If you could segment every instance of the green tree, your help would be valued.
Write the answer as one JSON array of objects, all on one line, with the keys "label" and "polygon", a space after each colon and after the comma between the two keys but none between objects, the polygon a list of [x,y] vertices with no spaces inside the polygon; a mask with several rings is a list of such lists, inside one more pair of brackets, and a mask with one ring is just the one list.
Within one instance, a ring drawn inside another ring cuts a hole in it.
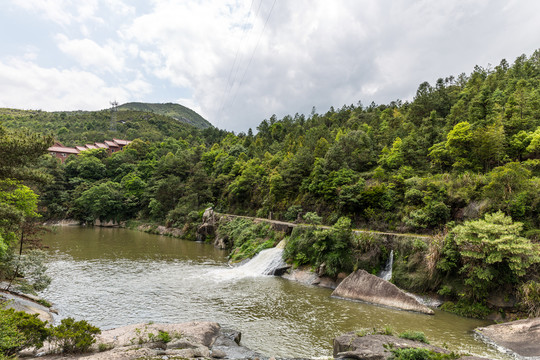
[{"label": "green tree", "polygon": [[500,211],[492,214],[486,214],[484,219],[469,221],[454,228],[452,232],[463,262],[463,266],[460,271],[465,277],[465,282],[470,292],[465,296],[476,300],[484,300],[490,291],[505,283],[515,283],[526,274],[528,269],[534,264],[540,263],[540,246],[521,236],[523,224],[518,222],[514,223],[511,218]]},{"label": "green tree", "polygon": [[80,209],[80,213],[85,215],[81,220],[93,222],[96,218],[104,221],[113,220],[117,221],[125,219],[132,210],[131,206],[127,202],[121,185],[111,181],[95,185],[82,193],[80,197],[75,200],[76,206]]},{"label": "green tree", "polygon": [[454,126],[454,128],[448,133],[445,147],[453,160],[453,167],[460,170],[473,168],[474,164],[474,160],[472,157],[474,146],[474,135],[471,126],[468,122],[460,122]]}]

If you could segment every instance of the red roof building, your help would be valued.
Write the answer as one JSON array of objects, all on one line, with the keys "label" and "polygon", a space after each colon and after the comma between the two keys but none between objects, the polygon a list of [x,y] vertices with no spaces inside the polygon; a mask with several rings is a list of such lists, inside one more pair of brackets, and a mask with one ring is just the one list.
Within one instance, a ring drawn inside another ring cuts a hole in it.
[{"label": "red roof building", "polygon": [[50,154],[58,159],[60,159],[62,163],[65,162],[66,158],[70,155],[75,154],[75,155],[79,153],[79,150],[75,148],[70,147],[66,147],[62,145],[59,143],[54,143],[56,144],[51,147],[47,149],[49,153]]},{"label": "red roof building", "polygon": [[107,150],[109,155],[113,153],[118,151],[122,151],[125,146],[132,142],[127,140],[113,139],[113,141],[106,140],[102,143],[95,142],[94,144],[87,144],[83,146],[69,147],[65,147],[59,142],[55,142],[53,146],[52,146],[47,149],[50,154],[55,157],[61,160],[63,164],[69,155],[78,155],[80,152],[92,149],[98,149],[102,148]]}]

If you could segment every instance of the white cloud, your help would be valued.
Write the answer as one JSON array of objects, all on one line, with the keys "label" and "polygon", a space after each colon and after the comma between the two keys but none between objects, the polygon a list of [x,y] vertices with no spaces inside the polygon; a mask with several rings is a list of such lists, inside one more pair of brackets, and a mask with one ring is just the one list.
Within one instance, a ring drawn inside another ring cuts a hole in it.
[{"label": "white cloud", "polygon": [[92,20],[102,22],[103,20],[95,15],[98,10],[99,6],[98,0],[87,0],[83,1],[67,0],[10,0],[16,5],[28,11],[35,12],[47,19],[55,23],[62,25],[69,25],[75,22],[83,22],[88,20]]},{"label": "white cloud", "polygon": [[34,63],[22,60],[13,60],[7,63],[0,62],[0,84],[9,84],[0,86],[0,107],[12,107],[24,109],[60,110],[93,109],[99,109],[106,108],[111,99],[117,99],[121,101],[128,101],[133,95],[130,89],[123,86],[115,87],[108,86],[104,80],[89,72],[69,70],[61,70],[54,68],[43,68]]},{"label": "white cloud", "polygon": [[72,57],[85,68],[93,68],[95,71],[100,72],[109,71],[107,72],[121,71],[124,66],[124,60],[120,51],[117,51],[118,47],[113,44],[102,46],[99,45],[91,39],[68,39],[63,33],[56,36],[59,49],[66,54]]},{"label": "white cloud", "polygon": [[26,10],[37,12],[41,14],[46,18],[56,23],[64,25],[70,24],[73,19],[73,15],[68,11],[66,10],[70,2],[69,0],[12,0],[13,3],[17,5]]},{"label": "white cloud", "polygon": [[[540,12],[540,2],[471,0],[444,2],[417,0],[298,0],[292,1],[250,0],[155,0],[147,3],[116,0],[92,0],[86,3],[73,0],[12,0],[25,10],[35,12],[61,26],[61,34],[55,38],[62,53],[60,76],[65,76],[78,66],[96,76],[114,72],[101,86],[122,90],[129,100],[181,98],[182,104],[198,109],[219,127],[240,131],[255,127],[274,112],[279,117],[297,112],[309,113],[313,105],[322,113],[332,106],[362,102],[367,105],[372,101],[383,103],[398,99],[412,99],[419,84],[424,81],[434,82],[437,78],[471,71],[474,65],[497,64],[503,57],[511,61],[522,53],[531,54],[537,47],[537,19],[530,15]],[[38,61],[48,50],[34,43],[36,51],[27,51],[27,59]],[[112,81],[124,81],[113,88]],[[20,58],[23,54],[4,54]],[[74,29],[83,33],[74,36]],[[0,84],[0,91],[9,85]],[[266,21],[274,3],[270,19]]]}]

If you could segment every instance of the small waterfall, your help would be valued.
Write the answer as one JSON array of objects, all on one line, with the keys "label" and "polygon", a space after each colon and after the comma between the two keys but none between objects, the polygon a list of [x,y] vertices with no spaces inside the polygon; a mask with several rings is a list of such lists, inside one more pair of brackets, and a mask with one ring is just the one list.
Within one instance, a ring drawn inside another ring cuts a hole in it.
[{"label": "small waterfall", "polygon": [[263,250],[246,263],[237,267],[230,269],[223,269],[216,273],[220,279],[236,279],[248,277],[252,277],[270,275],[275,275],[276,270],[285,268],[288,265],[283,261],[282,257],[284,249],[277,245],[276,247]]},{"label": "small waterfall", "polygon": [[235,269],[241,272],[252,276],[263,275],[273,275],[276,269],[282,268],[286,265],[282,258],[283,250],[277,247],[263,250],[248,262],[246,264],[242,265]]},{"label": "small waterfall", "polygon": [[384,268],[381,270],[378,276],[384,280],[389,281],[390,281],[392,277],[393,260],[394,254],[392,249],[391,251],[388,258]]}]

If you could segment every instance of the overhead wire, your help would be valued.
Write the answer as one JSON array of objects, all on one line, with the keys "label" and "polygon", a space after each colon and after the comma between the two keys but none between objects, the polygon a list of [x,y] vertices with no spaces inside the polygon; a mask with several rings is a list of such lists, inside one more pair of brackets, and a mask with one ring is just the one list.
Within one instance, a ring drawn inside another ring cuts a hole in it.
[{"label": "overhead wire", "polygon": [[[234,60],[228,75],[227,81],[220,104],[218,115],[218,121],[221,116],[226,100],[233,86],[236,81],[238,70],[240,66],[240,60],[237,65],[237,62],[239,53],[245,38],[246,38],[246,32],[248,35],[253,27],[248,27],[249,22],[251,17],[253,6],[256,0],[252,0],[249,9],[247,17],[243,25],[243,29],[241,38],[238,44]],[[255,14],[255,18],[257,16],[261,6],[263,0],[261,0]],[[234,77],[231,83],[231,77],[236,66],[236,70]]]},{"label": "overhead wire", "polygon": [[[266,18],[265,22],[258,39],[256,44],[251,54],[250,59],[247,65],[244,70],[242,77],[237,87],[233,97],[231,101],[228,105],[229,107],[233,105],[238,94],[239,90],[243,83],[246,75],[254,57],[254,55],[258,47],[261,40],[270,18],[274,8],[277,1],[278,0],[274,0]],[[230,90],[232,90],[234,86],[236,80],[236,76],[239,70],[239,65],[235,74],[234,82],[233,82]],[[221,111],[223,111],[225,107],[226,101],[225,101],[222,108],[220,112],[221,117]],[[258,10],[260,9],[263,0],[261,0]]]}]

